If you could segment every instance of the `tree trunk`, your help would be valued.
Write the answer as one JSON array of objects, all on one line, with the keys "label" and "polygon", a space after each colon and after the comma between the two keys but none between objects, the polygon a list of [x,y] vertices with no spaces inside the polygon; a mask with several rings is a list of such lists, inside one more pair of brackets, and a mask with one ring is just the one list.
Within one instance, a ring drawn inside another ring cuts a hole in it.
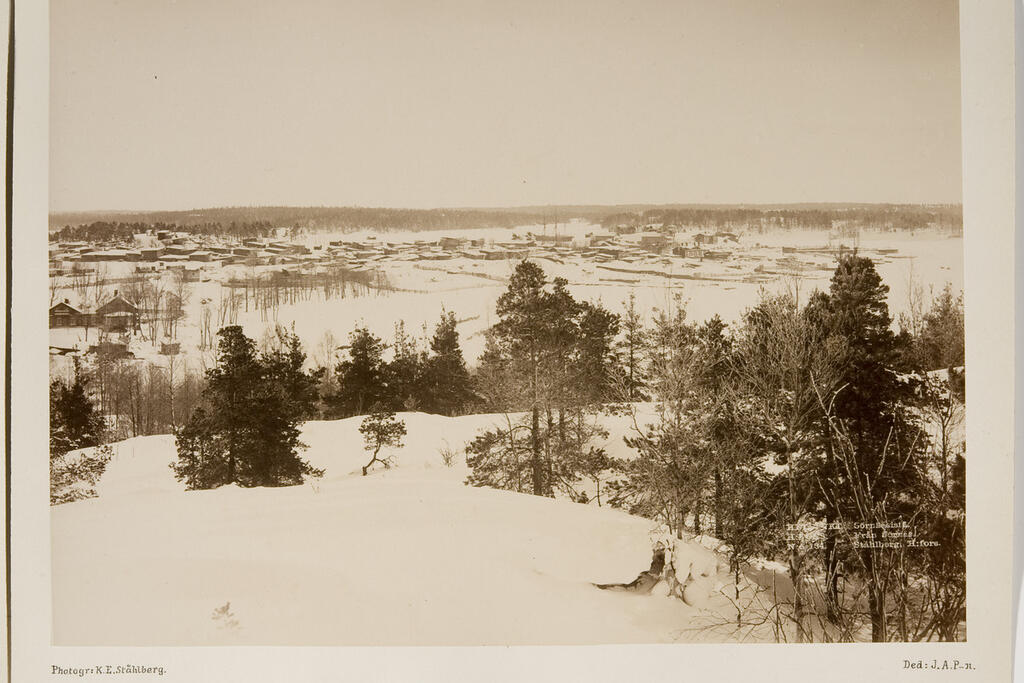
[{"label": "tree trunk", "polygon": [[535,403],[532,409],[531,438],[532,444],[532,483],[534,495],[543,495],[544,491],[544,481],[542,465],[542,458],[540,437],[539,408]]},{"label": "tree trunk", "polygon": [[868,606],[872,628],[872,642],[886,642],[887,638],[886,629],[885,600],[884,595],[880,589],[875,573],[875,558],[872,551],[868,550],[864,554],[865,577],[867,582],[868,600]]},{"label": "tree trunk", "polygon": [[554,482],[553,469],[553,462],[555,455],[551,442],[554,429],[554,418],[550,406],[546,410],[547,429],[545,433],[546,474],[545,479],[545,495],[553,496],[553,486]]},{"label": "tree trunk", "polygon": [[[835,513],[830,504],[826,500],[825,509],[825,518],[826,524],[824,544],[824,560],[826,587],[826,593],[825,598],[827,619],[832,623],[838,623],[840,617],[839,612],[838,577],[839,561],[835,529],[830,528],[831,524],[836,521]],[[826,478],[833,478],[835,469],[833,449],[831,439],[826,437],[825,442],[826,466]],[[825,436],[829,437],[827,431]]]},{"label": "tree trunk", "polygon": [[698,495],[694,505],[694,521],[693,523],[694,533],[699,536],[702,532],[701,522],[702,506],[702,501]]},{"label": "tree trunk", "polygon": [[839,562],[836,534],[836,530],[830,527],[834,521],[834,516],[828,510],[825,517],[826,527],[824,533],[824,560],[826,593],[825,597],[826,617],[832,624],[837,624],[840,617],[838,593],[838,584]]},{"label": "tree trunk", "polygon": [[802,571],[800,553],[798,548],[794,546],[790,553],[789,574],[793,590],[794,619],[796,626],[796,634],[797,642],[806,642],[804,606],[802,592]]},{"label": "tree trunk", "polygon": [[716,467],[714,474],[715,490],[714,499],[715,509],[714,513],[715,521],[715,534],[720,540],[723,536],[722,519],[722,489],[723,485],[720,467]]}]

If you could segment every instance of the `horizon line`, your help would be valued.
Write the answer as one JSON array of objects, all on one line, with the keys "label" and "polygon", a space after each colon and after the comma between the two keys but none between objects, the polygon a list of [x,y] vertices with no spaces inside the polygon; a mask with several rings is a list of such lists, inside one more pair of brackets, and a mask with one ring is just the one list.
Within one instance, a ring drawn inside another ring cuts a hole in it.
[{"label": "horizon line", "polygon": [[470,205],[421,207],[350,204],[278,204],[226,205],[183,208],[146,208],[114,209],[110,208],[49,210],[48,217],[64,214],[95,214],[112,213],[139,214],[248,209],[359,209],[405,211],[507,211],[545,209],[612,209],[633,207],[664,208],[689,208],[693,207],[730,208],[750,207],[765,208],[795,206],[829,207],[876,206],[962,207],[962,200],[955,202],[835,201],[746,202],[620,202],[609,204],[591,203],[537,204],[474,206]]}]

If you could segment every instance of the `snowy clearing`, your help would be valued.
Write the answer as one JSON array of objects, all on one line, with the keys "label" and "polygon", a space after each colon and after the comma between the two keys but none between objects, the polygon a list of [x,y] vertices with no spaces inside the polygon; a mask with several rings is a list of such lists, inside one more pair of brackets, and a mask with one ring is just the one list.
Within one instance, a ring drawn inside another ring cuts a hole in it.
[{"label": "snowy clearing", "polygon": [[[406,447],[397,451],[397,467],[357,476],[367,459],[358,434],[359,418],[306,424],[303,434],[309,462],[328,471],[322,480],[295,487],[243,489],[233,486],[185,493],[167,466],[176,456],[171,435],[135,438],[114,445],[114,458],[97,487],[99,498],[52,508],[54,644],[62,645],[139,645],[253,644],[274,645],[446,645],[651,643],[729,638],[703,626],[728,609],[725,598],[714,593],[705,613],[672,597],[599,590],[592,584],[629,582],[650,565],[654,522],[611,509],[463,485],[467,472],[461,448],[474,434],[503,418],[483,415],[452,418],[406,413]],[[695,543],[680,548],[705,575],[702,583],[712,591],[726,580],[720,559]],[[456,465],[445,467],[440,451],[448,446],[458,452]]]}]

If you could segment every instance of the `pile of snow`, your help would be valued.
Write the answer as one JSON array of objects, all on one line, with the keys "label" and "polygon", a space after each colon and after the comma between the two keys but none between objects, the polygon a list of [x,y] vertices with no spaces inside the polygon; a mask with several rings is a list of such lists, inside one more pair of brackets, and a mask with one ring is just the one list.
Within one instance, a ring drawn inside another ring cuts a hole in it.
[{"label": "pile of snow", "polygon": [[[466,469],[461,447],[480,430],[501,422],[502,416],[443,417],[400,413],[409,431],[394,468],[358,476],[367,459],[358,430],[360,418],[306,424],[303,433],[308,461],[327,470],[324,479],[296,487],[184,491],[167,466],[175,459],[173,436],[133,438],[113,445],[114,457],[96,489],[100,497],[52,508],[54,641],[58,645],[185,645],[210,644],[319,645],[441,645],[639,643],[710,637],[700,627],[707,613],[674,597],[597,590],[595,583],[628,583],[650,566],[656,523],[612,509],[464,485]],[[716,557],[698,545],[677,543],[678,566],[706,580],[711,609],[726,602],[714,597]],[[443,463],[441,451],[450,448],[458,453],[451,468]]]}]

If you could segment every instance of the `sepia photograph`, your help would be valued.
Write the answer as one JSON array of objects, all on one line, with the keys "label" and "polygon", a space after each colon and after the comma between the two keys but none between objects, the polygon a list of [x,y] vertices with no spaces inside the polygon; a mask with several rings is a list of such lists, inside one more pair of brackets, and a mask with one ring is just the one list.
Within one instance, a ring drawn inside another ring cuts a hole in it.
[{"label": "sepia photograph", "polygon": [[246,3],[51,2],[49,312],[53,643],[59,645],[529,645],[715,642],[965,641],[965,382],[958,17],[956,2],[599,5],[556,12],[542,5],[435,10],[410,4]]},{"label": "sepia photograph", "polygon": [[[665,657],[730,644],[729,658],[770,645],[830,644],[837,651],[886,654],[888,671],[947,668],[971,674],[982,664],[961,654],[992,639],[975,551],[993,544],[982,532],[996,510],[971,488],[1003,472],[1003,452],[975,439],[985,421],[972,401],[1000,401],[989,375],[1002,346],[978,337],[1000,296],[964,256],[1001,268],[1013,225],[979,219],[967,118],[966,11],[956,0],[475,2],[216,0],[48,0],[37,58],[42,65],[43,211],[12,229],[30,243],[7,262],[37,274],[19,310],[45,328],[31,338],[38,395],[48,386],[48,408],[33,409],[39,468],[48,433],[48,501],[37,486],[40,608],[50,654],[36,668],[42,678],[172,675],[171,648],[205,647],[203,658],[241,646],[319,646],[328,652],[505,648],[514,657],[534,646],[662,646]],[[885,649],[930,642],[928,651]],[[1000,573],[1006,548],[989,559]]]}]

